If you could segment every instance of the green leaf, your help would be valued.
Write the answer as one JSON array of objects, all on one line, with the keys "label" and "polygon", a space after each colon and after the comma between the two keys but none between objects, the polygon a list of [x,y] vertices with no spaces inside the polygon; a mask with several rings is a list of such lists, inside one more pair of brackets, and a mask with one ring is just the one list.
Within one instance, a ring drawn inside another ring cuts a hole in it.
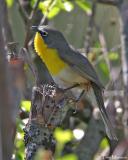
[{"label": "green leaf", "polygon": [[47,1],[40,2],[39,5],[39,9],[40,9],[46,12],[48,8],[49,8],[51,4],[53,3],[53,7],[56,3],[56,0],[55,0],[52,2],[52,0],[45,0]]},{"label": "green leaf", "polygon": [[49,13],[48,13],[47,17],[50,19],[51,19],[57,15],[60,11],[61,10],[57,7],[53,7]]},{"label": "green leaf", "polygon": [[73,136],[72,132],[70,131],[72,130],[62,130],[61,128],[57,128],[54,133],[54,137],[55,137],[57,141],[63,144],[68,142],[72,140]]},{"label": "green leaf", "polygon": [[70,2],[66,0],[66,1],[59,0],[55,0],[56,4],[54,5],[57,7],[61,10],[64,10],[68,12],[72,11],[74,7],[73,3]]},{"label": "green leaf", "polygon": [[104,74],[108,76],[109,74],[109,70],[107,65],[104,61],[99,63],[100,68]]},{"label": "green leaf", "polygon": [[90,15],[92,11],[91,12],[91,7],[90,3],[84,0],[76,0],[76,2],[75,0],[76,4],[88,14]]},{"label": "green leaf", "polygon": [[31,105],[31,101],[23,100],[25,101],[21,101],[21,107],[24,111],[28,111],[29,113]]},{"label": "green leaf", "polygon": [[30,3],[31,7],[32,5],[32,8],[37,0],[31,0]]},{"label": "green leaf", "polygon": [[60,11],[60,8],[57,7],[57,0],[51,1],[52,0],[47,0],[43,2],[40,2],[39,4],[39,8],[42,12],[42,13],[48,17],[50,19],[57,15]]},{"label": "green leaf", "polygon": [[66,155],[62,157],[57,159],[58,160],[78,160],[77,156],[74,154],[70,154]]},{"label": "green leaf", "polygon": [[64,2],[61,0],[53,0],[55,1],[49,0],[45,0],[47,1],[41,2],[39,4],[39,8],[42,12],[42,13],[48,17],[50,19],[56,16],[61,10],[66,10],[64,11],[70,12],[74,7],[72,3],[68,1],[64,1]]},{"label": "green leaf", "polygon": [[15,156],[16,158],[14,159],[19,160],[24,160],[25,154],[24,156],[23,152],[17,152]]},{"label": "green leaf", "polygon": [[14,0],[6,0],[7,5],[8,7],[12,7],[12,6],[14,2]]},{"label": "green leaf", "polygon": [[73,4],[71,2],[67,1],[65,2],[63,2],[63,9],[68,12],[71,12],[74,8]]},{"label": "green leaf", "polygon": [[109,52],[108,55],[109,59],[115,61],[113,60],[118,60],[119,58],[119,54],[115,52]]},{"label": "green leaf", "polygon": [[94,45],[95,48],[101,48],[101,45],[97,40]]},{"label": "green leaf", "polygon": [[15,138],[15,143],[14,156],[16,160],[24,160],[25,154],[24,156],[25,150],[24,152],[25,149],[23,137],[24,137],[23,127],[24,129],[23,122],[19,119],[17,119],[17,132]]},{"label": "green leaf", "polygon": [[103,149],[107,148],[109,145],[107,138],[104,138],[101,142],[100,144],[100,148]]}]

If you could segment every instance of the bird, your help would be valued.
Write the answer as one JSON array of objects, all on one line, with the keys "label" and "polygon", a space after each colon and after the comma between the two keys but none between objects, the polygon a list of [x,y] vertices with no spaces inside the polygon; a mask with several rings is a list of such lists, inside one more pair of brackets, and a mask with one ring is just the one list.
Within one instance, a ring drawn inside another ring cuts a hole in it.
[{"label": "bird", "polygon": [[[35,32],[35,34],[33,42],[35,51],[37,54],[39,56],[46,66],[55,83],[60,87],[63,88],[70,88],[74,94],[78,95],[81,91],[92,90],[94,94],[94,97],[98,106],[103,120],[105,125],[107,135],[110,140],[117,140],[116,134],[115,133],[114,128],[104,106],[103,93],[104,87],[99,79],[99,78],[94,68],[87,58],[84,56],[78,51],[71,46],[67,41],[61,32],[48,26],[32,26],[32,28]],[[78,90],[73,90],[76,89]]]}]

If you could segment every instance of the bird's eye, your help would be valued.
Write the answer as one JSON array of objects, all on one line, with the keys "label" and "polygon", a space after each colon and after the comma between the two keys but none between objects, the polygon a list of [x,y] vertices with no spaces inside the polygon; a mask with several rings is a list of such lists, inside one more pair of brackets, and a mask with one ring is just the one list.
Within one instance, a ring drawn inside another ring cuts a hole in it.
[{"label": "bird's eye", "polygon": [[47,36],[48,34],[46,31],[42,31],[41,35],[42,33],[42,36]]}]

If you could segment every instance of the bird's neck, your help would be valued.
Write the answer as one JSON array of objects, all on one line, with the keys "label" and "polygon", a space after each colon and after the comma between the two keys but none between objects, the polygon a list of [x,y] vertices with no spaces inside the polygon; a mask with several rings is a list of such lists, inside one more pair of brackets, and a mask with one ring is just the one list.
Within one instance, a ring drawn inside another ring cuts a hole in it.
[{"label": "bird's neck", "polygon": [[48,47],[45,43],[43,39],[40,34],[40,33],[37,32],[34,39],[34,47],[36,52],[40,57],[43,62],[44,62],[48,69],[51,75],[54,75],[52,76],[56,75],[67,66],[67,64],[63,62],[59,56],[59,54],[57,50],[55,49],[48,48]]}]

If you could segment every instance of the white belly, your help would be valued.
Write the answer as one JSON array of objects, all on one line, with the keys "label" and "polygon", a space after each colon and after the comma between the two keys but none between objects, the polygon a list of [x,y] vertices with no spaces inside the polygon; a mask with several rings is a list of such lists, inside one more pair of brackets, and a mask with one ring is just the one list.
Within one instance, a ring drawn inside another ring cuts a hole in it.
[{"label": "white belly", "polygon": [[[53,79],[58,86],[59,87],[65,89],[72,86],[77,83],[80,84],[80,83],[85,84],[83,83],[88,83],[88,81],[89,80],[85,79],[78,74],[70,68],[67,68],[62,71],[61,72],[59,75],[55,76],[53,76]],[[83,94],[87,97],[85,98],[88,98],[93,105],[96,106],[97,104],[94,93],[92,88],[91,87],[89,91],[86,91],[85,89],[85,94]],[[85,88],[80,87],[76,87],[76,88],[71,89],[72,93],[73,93],[74,97],[78,98],[81,93]]]},{"label": "white belly", "polygon": [[71,68],[67,67],[67,68],[61,71],[57,76],[53,76],[53,78],[55,82],[58,86],[63,87],[61,88],[69,87],[77,83],[87,83],[87,80],[83,78],[78,74],[76,73],[78,72],[73,71]]},{"label": "white belly", "polygon": [[[54,82],[58,85],[58,87],[65,89],[74,85],[74,84],[87,83],[88,81],[80,76],[81,75],[77,74],[78,73],[72,70],[72,69],[68,67],[68,68],[65,69],[58,74],[60,75],[54,76],[53,77]],[[72,91],[72,92],[75,97],[78,97],[83,90],[83,88],[77,87],[70,90]]]}]

